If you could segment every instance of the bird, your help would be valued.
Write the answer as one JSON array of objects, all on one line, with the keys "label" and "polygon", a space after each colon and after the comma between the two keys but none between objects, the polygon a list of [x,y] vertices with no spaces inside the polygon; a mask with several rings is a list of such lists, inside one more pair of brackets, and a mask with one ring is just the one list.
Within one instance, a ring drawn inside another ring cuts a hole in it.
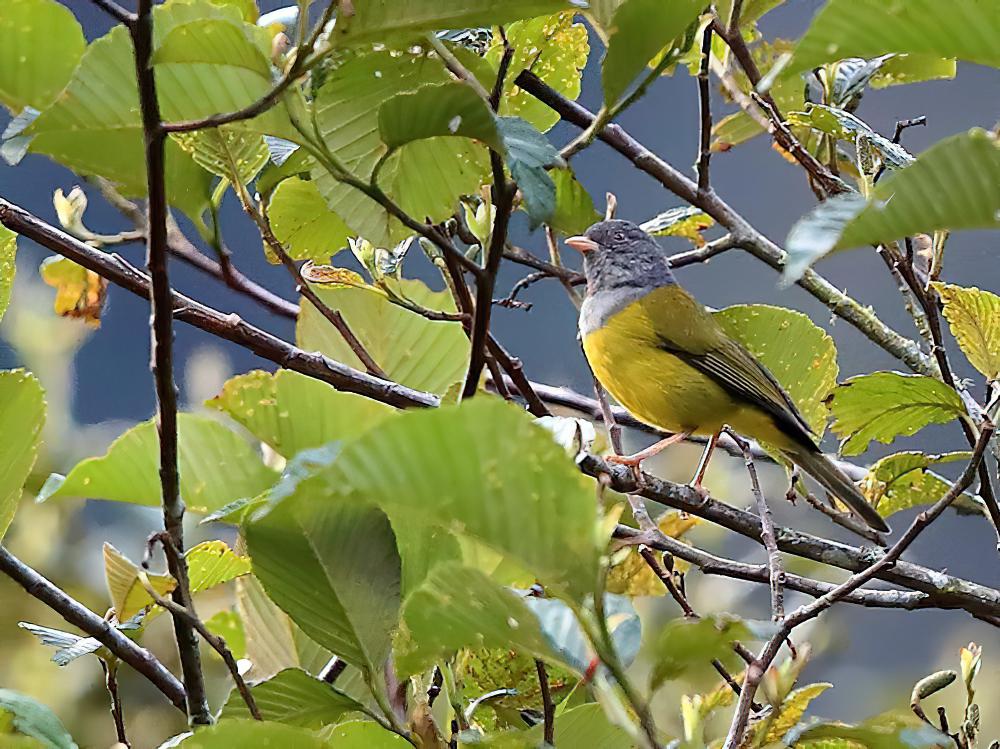
[{"label": "bird", "polygon": [[711,440],[692,483],[699,489],[710,452],[724,427],[770,445],[812,477],[878,532],[889,532],[889,526],[846,475],[820,450],[812,431],[788,393],[762,363],[726,332],[710,311],[677,283],[667,255],[654,238],[632,221],[609,219],[591,225],[583,235],[567,237],[565,243],[582,254],[587,291],[580,309],[579,330],[586,357],[599,383],[636,419],[671,435],[633,456],[611,456],[609,460],[630,466],[638,472],[642,461],[690,435],[707,435]]}]

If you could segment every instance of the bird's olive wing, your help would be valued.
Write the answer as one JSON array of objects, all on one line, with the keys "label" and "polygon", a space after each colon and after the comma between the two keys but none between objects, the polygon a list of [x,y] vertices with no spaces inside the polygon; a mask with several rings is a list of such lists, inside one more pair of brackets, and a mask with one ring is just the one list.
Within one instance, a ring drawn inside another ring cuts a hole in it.
[{"label": "bird's olive wing", "polygon": [[[816,444],[810,428],[791,398],[768,370],[750,353],[737,342],[727,337],[705,353],[692,353],[675,349],[671,351],[690,366],[711,378],[739,400],[748,401],[771,415],[780,429],[797,441],[807,444]],[[664,348],[670,349],[666,341]]]}]

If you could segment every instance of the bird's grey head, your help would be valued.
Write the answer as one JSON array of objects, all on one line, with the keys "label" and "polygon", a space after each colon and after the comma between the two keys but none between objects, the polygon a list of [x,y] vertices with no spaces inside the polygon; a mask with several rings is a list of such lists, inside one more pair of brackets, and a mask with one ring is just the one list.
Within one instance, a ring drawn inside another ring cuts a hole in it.
[{"label": "bird's grey head", "polygon": [[675,282],[666,253],[650,235],[633,222],[622,220],[606,220],[597,223],[588,228],[584,235],[567,238],[566,244],[580,251],[584,257],[584,269],[587,280],[588,294],[613,290],[640,289],[650,290]]}]

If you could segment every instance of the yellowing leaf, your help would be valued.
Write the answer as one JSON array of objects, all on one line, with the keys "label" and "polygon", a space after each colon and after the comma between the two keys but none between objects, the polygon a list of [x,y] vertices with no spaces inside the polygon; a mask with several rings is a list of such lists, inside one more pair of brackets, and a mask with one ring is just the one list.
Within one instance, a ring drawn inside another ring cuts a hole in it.
[{"label": "yellowing leaf", "polygon": [[171,136],[185,152],[189,153],[195,162],[211,173],[234,182],[238,181],[244,185],[250,182],[267,162],[268,152],[262,134],[222,127],[175,134]]},{"label": "yellowing leaf", "polygon": [[[105,542],[103,549],[106,581],[112,604],[119,619],[123,621],[138,613],[154,602],[139,580],[139,567],[110,544]],[[168,574],[157,574],[147,573],[148,579],[153,589],[161,596],[167,596],[176,586],[176,580]]]},{"label": "yellowing leaf", "polygon": [[42,263],[40,270],[42,279],[56,290],[54,305],[55,312],[61,316],[81,319],[89,325],[99,327],[107,290],[107,282],[104,278],[66,258],[51,256]]},{"label": "yellowing leaf", "polygon": [[952,332],[971,364],[989,380],[1000,379],[1000,296],[974,287],[967,288],[948,284],[934,283],[935,287],[940,295],[944,304],[944,313]]},{"label": "yellowing leaf", "polygon": [[834,685],[828,683],[815,683],[795,690],[786,698],[775,715],[764,724],[763,741],[759,744],[763,746],[778,741],[793,727],[798,723],[808,707],[810,702]]},{"label": "yellowing leaf", "polygon": [[700,232],[711,227],[715,222],[710,216],[699,209],[690,206],[668,209],[642,224],[643,229],[654,236],[680,236],[688,239],[696,246],[701,247],[706,243]]},{"label": "yellowing leaf", "polygon": [[371,285],[358,273],[349,269],[326,265],[318,265],[308,262],[301,267],[302,278],[310,282],[319,285],[334,287],[351,287],[363,289],[378,293],[385,294],[381,290]]},{"label": "yellowing leaf", "polygon": [[16,235],[4,226],[0,226],[0,318],[1,320],[9,304],[16,268],[15,256],[16,252]]},{"label": "yellowing leaf", "polygon": [[969,458],[969,452],[957,452],[940,455],[929,455],[918,452],[900,452],[881,459],[872,465],[861,484],[862,493],[884,518],[898,511],[919,505],[934,503],[948,491],[949,484],[940,477],[928,472],[928,468],[935,464]]},{"label": "yellowing leaf", "polygon": [[[559,115],[513,83],[521,70],[529,70],[566,98],[574,100],[579,96],[581,88],[581,76],[589,55],[588,32],[583,24],[573,23],[574,14],[568,12],[517,22],[506,28],[508,39],[514,51],[506,81],[506,89],[501,100],[500,114],[506,116],[520,116],[545,133],[559,121]],[[502,39],[496,38],[484,57],[495,69],[503,53]]]},{"label": "yellowing leaf", "polygon": [[870,441],[875,440],[888,444],[897,436],[909,436],[931,423],[946,423],[964,414],[964,407],[958,395],[944,383],[926,376],[901,374],[896,372],[877,372],[872,374],[850,378],[836,389],[827,401],[835,420],[831,428],[844,439],[840,448],[845,455],[858,455],[866,449]]}]

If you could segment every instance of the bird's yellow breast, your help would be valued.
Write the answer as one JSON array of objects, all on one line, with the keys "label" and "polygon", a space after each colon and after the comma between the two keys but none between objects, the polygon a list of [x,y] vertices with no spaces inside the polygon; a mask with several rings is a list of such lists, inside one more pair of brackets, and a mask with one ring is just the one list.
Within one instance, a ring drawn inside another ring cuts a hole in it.
[{"label": "bird's yellow breast", "polygon": [[[687,296],[679,287],[663,287],[628,305],[610,317],[602,327],[587,334],[582,341],[585,353],[597,378],[613,397],[636,418],[664,431],[713,434],[726,424],[746,435],[778,443],[788,441],[778,431],[770,417],[759,409],[736,400],[714,380],[664,349],[656,331],[666,324],[676,327],[681,336],[692,332],[685,329],[691,324],[684,310],[685,305],[674,298],[678,293]],[[657,314],[657,326],[650,318]]]}]

